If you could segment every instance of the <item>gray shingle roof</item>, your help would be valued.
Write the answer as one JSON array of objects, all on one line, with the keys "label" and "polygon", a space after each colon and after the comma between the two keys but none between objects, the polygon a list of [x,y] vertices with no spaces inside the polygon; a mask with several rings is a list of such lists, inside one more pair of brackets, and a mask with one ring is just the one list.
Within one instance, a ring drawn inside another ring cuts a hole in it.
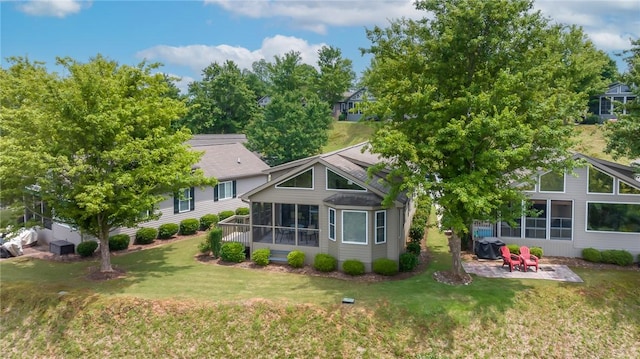
[{"label": "gray shingle roof", "polygon": [[242,143],[230,143],[226,144],[222,144],[194,147],[193,149],[197,151],[205,151],[198,165],[203,170],[206,176],[212,176],[220,180],[234,179],[253,176],[264,175],[264,171],[270,167],[260,159],[257,155],[250,151]]}]

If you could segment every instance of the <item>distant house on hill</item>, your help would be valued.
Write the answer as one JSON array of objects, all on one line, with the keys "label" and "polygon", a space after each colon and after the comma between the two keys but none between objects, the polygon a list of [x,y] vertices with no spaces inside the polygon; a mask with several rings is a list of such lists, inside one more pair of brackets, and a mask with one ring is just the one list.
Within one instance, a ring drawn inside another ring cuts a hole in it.
[{"label": "distant house on hill", "polygon": [[360,108],[360,104],[366,99],[370,101],[376,100],[370,96],[370,93],[366,90],[368,89],[363,87],[355,91],[345,93],[344,98],[333,106],[333,115],[336,119],[355,122],[361,120],[363,112]]},{"label": "distant house on hill", "polygon": [[637,95],[631,91],[630,86],[620,83],[615,83],[610,85],[606,92],[597,96],[597,101],[592,101],[592,107],[589,111],[596,115],[597,115],[603,120],[615,119],[619,114],[627,114],[626,110],[621,106],[636,100]]}]

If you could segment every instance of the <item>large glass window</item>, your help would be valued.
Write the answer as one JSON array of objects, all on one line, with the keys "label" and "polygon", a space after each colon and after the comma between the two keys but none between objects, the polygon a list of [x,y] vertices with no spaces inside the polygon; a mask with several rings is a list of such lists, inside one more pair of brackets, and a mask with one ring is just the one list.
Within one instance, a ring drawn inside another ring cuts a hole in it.
[{"label": "large glass window", "polygon": [[538,238],[545,239],[546,237],[547,206],[546,200],[533,200],[531,209],[533,213],[528,213],[525,222],[525,238]]},{"label": "large glass window", "polygon": [[598,170],[592,166],[588,166],[588,193],[598,193],[613,194],[614,190],[614,178]]},{"label": "large glass window", "polygon": [[367,191],[366,189],[341,176],[327,168],[326,173],[327,189],[340,190]]},{"label": "large glass window", "polygon": [[611,102],[611,98],[607,97],[601,97],[600,100],[600,114],[602,115],[606,115],[611,114],[612,103]]},{"label": "large glass window", "polygon": [[376,211],[375,214],[375,242],[377,244],[386,242],[386,211]]},{"label": "large glass window", "polygon": [[618,192],[621,194],[633,194],[637,195],[640,194],[640,189],[635,188],[624,182],[620,181],[619,180],[619,185]]},{"label": "large glass window", "polygon": [[540,176],[540,192],[564,192],[564,174],[559,174],[552,172],[547,173]]},{"label": "large glass window", "polygon": [[363,244],[368,244],[367,231],[367,211],[352,211],[342,210],[342,243]]},{"label": "large glass window", "polygon": [[550,234],[550,239],[571,240],[572,236],[572,201],[561,201],[551,200],[551,207]]},{"label": "large glass window", "polygon": [[216,185],[214,189],[214,201],[230,199],[235,197],[235,188],[234,190],[235,181],[228,181],[224,182],[221,182]]},{"label": "large glass window", "polygon": [[180,190],[174,197],[174,213],[181,213],[195,210],[194,188],[186,188]]},{"label": "large glass window", "polygon": [[329,234],[328,236],[330,240],[334,240],[335,242],[336,236],[336,210],[332,208],[329,208],[328,217],[329,217],[328,224],[329,228],[328,229]]},{"label": "large glass window", "polygon": [[294,188],[309,189],[313,189],[313,168],[311,168],[295,176],[285,180],[277,184],[275,188]]},{"label": "large glass window", "polygon": [[627,233],[640,233],[640,204],[610,203],[587,203],[587,230],[596,231],[618,232]]}]

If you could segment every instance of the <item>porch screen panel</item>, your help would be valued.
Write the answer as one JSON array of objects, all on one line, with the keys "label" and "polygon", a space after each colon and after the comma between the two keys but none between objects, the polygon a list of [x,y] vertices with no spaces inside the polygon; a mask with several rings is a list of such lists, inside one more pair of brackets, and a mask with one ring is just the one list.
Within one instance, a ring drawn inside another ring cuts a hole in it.
[{"label": "porch screen panel", "polygon": [[559,201],[551,200],[551,211],[550,234],[550,239],[563,240],[571,240],[572,234],[572,201]]},{"label": "porch screen panel", "polygon": [[272,203],[266,202],[255,202],[251,204],[252,226],[252,237],[254,242],[273,243],[273,230],[272,225],[273,211],[273,207]]},{"label": "porch screen panel", "polygon": [[546,200],[532,200],[532,208],[536,213],[531,214],[527,214],[525,222],[525,238],[535,238],[546,239],[546,233],[547,209]]}]

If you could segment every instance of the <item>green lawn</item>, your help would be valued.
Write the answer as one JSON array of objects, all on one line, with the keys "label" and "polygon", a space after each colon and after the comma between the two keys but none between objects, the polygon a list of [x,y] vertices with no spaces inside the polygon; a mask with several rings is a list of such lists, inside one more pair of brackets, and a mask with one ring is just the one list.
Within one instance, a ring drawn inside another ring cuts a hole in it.
[{"label": "green lawn", "polygon": [[[26,258],[0,262],[1,350],[3,357],[133,357],[374,358],[414,357],[419,358],[526,356],[537,358],[561,358],[584,357],[629,358],[640,355],[640,274],[632,271],[574,269],[586,282],[580,284],[548,281],[475,278],[471,285],[455,287],[435,282],[432,278],[433,271],[449,268],[450,262],[444,236],[431,230],[428,239],[433,258],[426,272],[405,280],[395,280],[379,283],[363,283],[200,263],[194,259],[200,238],[193,238],[156,248],[113,257],[113,264],[127,271],[126,278],[102,282],[88,281],[84,275],[98,262],[58,263]],[[354,306],[339,303],[344,296],[356,298]]]}]

